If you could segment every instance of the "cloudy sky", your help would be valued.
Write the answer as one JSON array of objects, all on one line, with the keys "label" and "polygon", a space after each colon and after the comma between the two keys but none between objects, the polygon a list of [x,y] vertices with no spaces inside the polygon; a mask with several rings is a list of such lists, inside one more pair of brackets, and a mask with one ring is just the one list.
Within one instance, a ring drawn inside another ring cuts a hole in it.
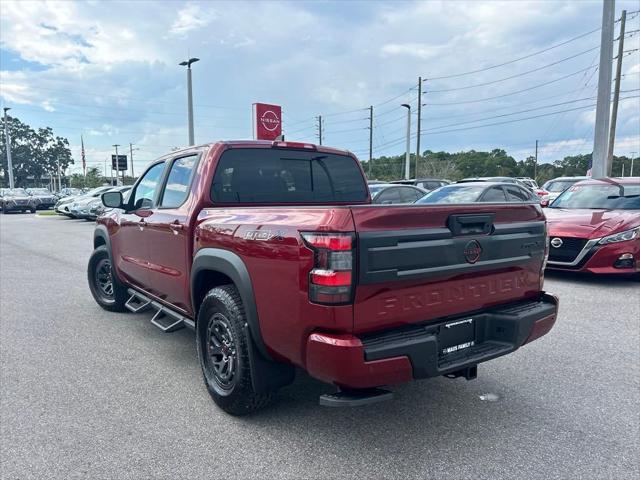
[{"label": "cloudy sky", "polygon": [[[251,103],[258,101],[281,104],[287,140],[316,141],[316,115],[324,116],[324,144],[350,149],[363,158],[368,158],[368,106],[374,105],[374,156],[403,153],[406,116],[400,103],[409,102],[416,113],[418,76],[424,77],[421,149],[448,150],[504,148],[519,160],[533,153],[536,138],[540,141],[540,160],[544,162],[592,150],[602,5],[601,1],[413,2],[388,1],[294,2],[179,2],[159,1],[1,2],[0,73],[2,103],[16,116],[35,127],[48,126],[69,139],[78,165],[82,134],[90,166],[102,166],[114,144],[133,145],[137,171],[155,157],[187,142],[186,113],[186,72],[178,63],[192,55],[201,59],[194,67],[195,142],[251,137]],[[629,13],[625,49],[616,154],[640,153],[640,43],[640,15]],[[616,19],[622,10],[638,11],[640,1],[617,1]],[[415,150],[416,119],[413,115],[411,150]]]}]

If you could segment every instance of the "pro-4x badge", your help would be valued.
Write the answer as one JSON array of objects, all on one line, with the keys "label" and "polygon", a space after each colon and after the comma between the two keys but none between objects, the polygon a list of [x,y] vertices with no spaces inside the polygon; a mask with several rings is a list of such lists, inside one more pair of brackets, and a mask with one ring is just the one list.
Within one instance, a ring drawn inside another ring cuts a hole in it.
[{"label": "pro-4x badge", "polygon": [[280,230],[273,232],[269,230],[251,230],[244,233],[244,239],[249,240],[266,241],[275,240],[279,241],[283,241],[284,239],[285,232]]}]

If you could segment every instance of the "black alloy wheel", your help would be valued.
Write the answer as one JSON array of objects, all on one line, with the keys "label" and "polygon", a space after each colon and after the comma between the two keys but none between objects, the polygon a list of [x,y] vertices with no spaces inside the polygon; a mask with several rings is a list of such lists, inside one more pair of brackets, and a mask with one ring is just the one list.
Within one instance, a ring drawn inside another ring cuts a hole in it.
[{"label": "black alloy wheel", "polygon": [[216,312],[208,321],[205,350],[206,351],[205,362],[207,372],[210,376],[222,390],[228,391],[233,389],[236,380],[237,362],[237,348],[233,333],[228,320],[222,313]]},{"label": "black alloy wheel", "polygon": [[98,261],[95,270],[94,280],[97,293],[100,295],[105,303],[110,303],[114,301],[114,290],[111,264],[109,258],[103,258]]}]

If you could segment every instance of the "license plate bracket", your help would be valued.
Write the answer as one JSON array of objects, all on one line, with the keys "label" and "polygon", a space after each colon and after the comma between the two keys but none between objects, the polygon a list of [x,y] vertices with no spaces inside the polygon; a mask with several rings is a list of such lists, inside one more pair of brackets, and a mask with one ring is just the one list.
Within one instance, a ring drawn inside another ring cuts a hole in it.
[{"label": "license plate bracket", "polygon": [[475,331],[475,322],[473,318],[466,319],[450,322],[441,326],[438,335],[438,350],[440,356],[446,356],[469,348],[475,345],[476,336]]}]

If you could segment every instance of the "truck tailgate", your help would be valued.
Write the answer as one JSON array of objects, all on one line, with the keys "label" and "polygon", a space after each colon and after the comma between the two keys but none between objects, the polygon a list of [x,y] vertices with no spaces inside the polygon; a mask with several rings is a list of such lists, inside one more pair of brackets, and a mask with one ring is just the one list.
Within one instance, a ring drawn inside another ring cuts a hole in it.
[{"label": "truck tailgate", "polygon": [[461,205],[353,206],[352,210],[357,236],[358,265],[354,311],[354,332],[360,333],[422,322],[481,310],[496,305],[537,297],[541,289],[540,280],[546,239],[544,215],[538,206],[531,204]]}]

